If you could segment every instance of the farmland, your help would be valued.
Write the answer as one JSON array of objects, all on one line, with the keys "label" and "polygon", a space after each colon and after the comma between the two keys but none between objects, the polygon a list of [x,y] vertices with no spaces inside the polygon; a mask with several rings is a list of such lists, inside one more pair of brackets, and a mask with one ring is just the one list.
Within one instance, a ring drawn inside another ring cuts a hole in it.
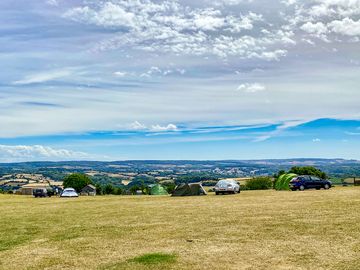
[{"label": "farmland", "polygon": [[303,192],[275,191],[245,191],[238,195],[190,197],[112,196],[82,197],[75,199],[48,198],[36,199],[26,196],[0,195],[0,269],[360,269],[360,187],[337,187],[331,190],[311,190]]}]

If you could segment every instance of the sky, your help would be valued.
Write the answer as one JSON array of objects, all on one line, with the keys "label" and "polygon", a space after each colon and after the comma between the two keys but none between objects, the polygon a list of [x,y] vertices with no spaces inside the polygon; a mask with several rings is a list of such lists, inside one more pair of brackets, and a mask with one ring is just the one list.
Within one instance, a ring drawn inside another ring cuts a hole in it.
[{"label": "sky", "polygon": [[360,0],[275,0],[271,1],[259,0],[170,0],[166,1],[152,0],[1,0],[0,8],[0,162],[54,160],[205,159],[254,159],[310,157],[360,159]]}]

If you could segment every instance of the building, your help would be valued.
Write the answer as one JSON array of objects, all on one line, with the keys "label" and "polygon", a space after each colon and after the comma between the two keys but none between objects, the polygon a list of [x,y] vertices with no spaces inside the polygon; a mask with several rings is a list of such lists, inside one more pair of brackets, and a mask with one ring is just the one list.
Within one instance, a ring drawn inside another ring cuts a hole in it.
[{"label": "building", "polygon": [[80,195],[87,196],[95,196],[96,194],[96,187],[90,184],[86,186],[81,190]]}]

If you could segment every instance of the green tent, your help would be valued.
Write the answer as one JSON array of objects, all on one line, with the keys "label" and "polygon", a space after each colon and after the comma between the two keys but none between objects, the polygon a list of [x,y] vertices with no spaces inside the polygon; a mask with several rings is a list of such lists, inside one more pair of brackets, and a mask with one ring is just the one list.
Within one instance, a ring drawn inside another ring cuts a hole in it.
[{"label": "green tent", "polygon": [[156,184],[150,187],[150,195],[168,195],[168,193],[164,187],[158,184]]},{"label": "green tent", "polygon": [[292,179],[298,175],[291,173],[288,174],[284,174],[280,176],[277,180],[275,184],[275,189],[278,190],[289,190],[289,184]]},{"label": "green tent", "polygon": [[176,187],[172,195],[173,196],[192,196],[207,195],[206,191],[203,188],[201,184],[195,183],[191,183],[193,184],[181,184]]}]

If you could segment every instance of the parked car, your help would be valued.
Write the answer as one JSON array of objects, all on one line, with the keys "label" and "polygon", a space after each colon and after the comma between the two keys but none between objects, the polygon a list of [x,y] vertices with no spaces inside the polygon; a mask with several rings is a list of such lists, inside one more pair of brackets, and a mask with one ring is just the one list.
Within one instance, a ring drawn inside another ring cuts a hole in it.
[{"label": "parked car", "polygon": [[77,192],[76,193],[75,189],[71,188],[65,188],[61,194],[60,197],[77,197],[79,196]]},{"label": "parked car", "polygon": [[240,193],[240,187],[239,183],[234,180],[222,180],[218,181],[214,188],[215,193],[216,195],[228,193],[229,194],[233,194]]},{"label": "parked car", "polygon": [[42,188],[37,188],[39,189],[34,189],[33,191],[33,195],[35,198],[40,197],[50,197],[54,195],[54,191],[50,189]]},{"label": "parked car", "polygon": [[303,190],[312,188],[321,189],[321,188],[328,189],[332,187],[332,185],[331,181],[323,179],[321,179],[315,176],[303,175],[294,178],[290,181],[289,186],[291,190],[299,190],[303,191]]}]

